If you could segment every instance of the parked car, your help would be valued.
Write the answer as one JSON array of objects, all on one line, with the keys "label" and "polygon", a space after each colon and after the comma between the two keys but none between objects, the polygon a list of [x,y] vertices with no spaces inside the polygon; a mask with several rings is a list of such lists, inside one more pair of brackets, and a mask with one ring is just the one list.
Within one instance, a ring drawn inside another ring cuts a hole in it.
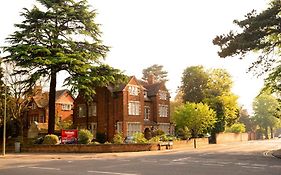
[{"label": "parked car", "polygon": [[281,134],[277,137],[280,138],[281,138]]}]

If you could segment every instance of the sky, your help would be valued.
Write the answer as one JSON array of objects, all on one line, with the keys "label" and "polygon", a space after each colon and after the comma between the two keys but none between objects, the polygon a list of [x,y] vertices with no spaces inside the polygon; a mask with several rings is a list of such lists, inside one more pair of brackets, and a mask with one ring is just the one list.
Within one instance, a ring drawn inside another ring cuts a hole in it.
[{"label": "sky", "polygon": [[[176,94],[177,89],[181,84],[181,79],[184,69],[190,66],[202,65],[206,68],[222,68],[227,70],[230,74],[234,82],[233,91],[239,98],[238,103],[252,113],[252,102],[263,85],[263,79],[255,77],[252,73],[247,73],[247,69],[256,56],[250,55],[243,60],[235,58],[229,58],[223,59],[218,57],[217,52],[220,49],[212,44],[212,39],[217,35],[227,33],[232,29],[237,29],[233,22],[234,19],[242,19],[249,12],[254,9],[260,11],[267,8],[268,0],[169,0],[88,0],[89,4],[97,11],[96,23],[102,24],[100,28],[103,33],[102,38],[104,44],[111,47],[110,51],[107,56],[105,62],[114,67],[122,70],[128,75],[134,75],[138,78],[142,78],[142,70],[154,64],[163,65],[165,70],[168,71],[168,81],[166,85],[170,92],[173,98]],[[35,0],[10,0],[1,2],[0,11],[0,20],[1,24],[0,35],[0,46],[6,45],[5,38],[15,30],[12,24],[20,23],[22,19],[18,16],[24,7],[30,8],[34,4]],[[59,90],[62,85],[62,79],[60,79],[57,86]],[[65,77],[65,73],[61,73],[59,77]]]}]

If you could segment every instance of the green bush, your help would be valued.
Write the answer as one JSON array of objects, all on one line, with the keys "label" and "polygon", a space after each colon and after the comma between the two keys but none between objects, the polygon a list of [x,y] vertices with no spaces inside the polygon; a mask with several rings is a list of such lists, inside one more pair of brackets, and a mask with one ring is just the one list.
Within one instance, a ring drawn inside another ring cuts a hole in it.
[{"label": "green bush", "polygon": [[137,132],[138,133],[134,133],[133,136],[133,142],[136,143],[148,143],[147,139],[145,138],[143,133]]},{"label": "green bush", "polygon": [[164,135],[166,133],[160,129],[159,129],[155,131],[153,131],[152,135],[153,137],[158,136]]},{"label": "green bush", "polygon": [[149,141],[149,143],[156,143],[160,142],[160,136],[154,136],[156,137],[152,137]]},{"label": "green bush", "polygon": [[43,144],[52,145],[58,144],[59,143],[59,139],[57,135],[50,134],[48,135],[47,135],[44,137]]},{"label": "green bush", "polygon": [[246,130],[246,128],[244,124],[240,123],[236,123],[234,124],[230,127],[226,128],[225,132],[236,133],[244,133]]},{"label": "green bush", "polygon": [[177,133],[178,137],[184,140],[186,140],[190,138],[191,137],[191,133],[189,129],[186,127],[182,128],[179,128],[177,131]]},{"label": "green bush", "polygon": [[96,141],[100,143],[105,143],[106,141],[106,134],[101,132],[98,132],[96,135]]},{"label": "green bush", "polygon": [[117,133],[114,135],[113,142],[115,144],[120,144],[124,143],[124,138],[122,133]]},{"label": "green bush", "polygon": [[79,131],[78,134],[78,143],[81,144],[87,144],[91,143],[92,139],[93,139],[93,135],[90,131],[86,129],[83,129]]}]

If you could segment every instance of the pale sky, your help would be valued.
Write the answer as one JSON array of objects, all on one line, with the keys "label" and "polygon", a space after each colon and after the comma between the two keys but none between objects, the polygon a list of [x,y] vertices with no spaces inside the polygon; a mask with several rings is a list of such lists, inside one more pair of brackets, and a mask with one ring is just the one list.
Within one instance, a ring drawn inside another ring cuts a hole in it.
[{"label": "pale sky", "polygon": [[[180,86],[182,74],[185,68],[196,65],[202,65],[207,68],[225,68],[232,76],[234,83],[233,92],[239,96],[239,104],[251,111],[252,101],[262,87],[263,82],[262,78],[256,78],[250,73],[245,73],[253,58],[249,57],[245,60],[240,60],[236,58],[221,59],[217,55],[218,48],[212,44],[212,40],[216,35],[225,33],[235,28],[232,22],[235,19],[243,19],[244,15],[254,9],[261,10],[267,7],[268,0],[160,0],[88,0],[90,4],[98,13],[96,20],[101,25],[101,30],[103,34],[102,38],[105,44],[111,47],[105,62],[116,68],[123,70],[128,75],[134,75],[138,78],[142,78],[142,70],[154,64],[164,65],[164,70],[168,71],[168,80],[167,86],[173,98],[178,86]],[[5,38],[15,30],[13,24],[21,22],[19,14],[23,7],[29,8],[34,4],[35,0],[10,0],[1,2],[0,11],[1,32],[0,33],[0,46],[4,45]],[[61,80],[58,86],[59,89],[62,83]]]}]

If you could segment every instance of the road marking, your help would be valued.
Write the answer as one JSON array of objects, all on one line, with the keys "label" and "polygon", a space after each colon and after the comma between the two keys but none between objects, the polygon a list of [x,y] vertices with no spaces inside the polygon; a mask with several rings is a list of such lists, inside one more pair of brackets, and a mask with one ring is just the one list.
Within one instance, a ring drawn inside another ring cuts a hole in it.
[{"label": "road marking", "polygon": [[272,168],[281,168],[281,165],[272,165],[274,166],[269,166]]},{"label": "road marking", "polygon": [[264,167],[260,167],[248,166],[240,166],[244,168],[258,169],[264,169]]},{"label": "road marking", "polygon": [[171,160],[174,162],[183,161],[183,160],[190,159],[190,157],[187,157],[178,159]]},{"label": "road marking", "polygon": [[61,169],[59,168],[44,167],[28,167],[26,168],[36,169],[49,170],[55,170],[59,171]]},{"label": "road marking", "polygon": [[248,163],[242,163],[238,162],[240,163],[235,163],[236,165],[240,165],[245,166],[250,164]]},{"label": "road marking", "polygon": [[268,165],[260,164],[252,164],[252,166],[261,167],[266,167]]},{"label": "road marking", "polygon": [[221,167],[226,165],[219,164],[215,164],[205,163],[201,165],[212,166],[220,166]]},{"label": "road marking", "polygon": [[119,175],[136,175],[138,174],[133,174],[123,173],[111,172],[97,171],[87,171],[90,173],[95,173],[102,174],[106,174]]}]

